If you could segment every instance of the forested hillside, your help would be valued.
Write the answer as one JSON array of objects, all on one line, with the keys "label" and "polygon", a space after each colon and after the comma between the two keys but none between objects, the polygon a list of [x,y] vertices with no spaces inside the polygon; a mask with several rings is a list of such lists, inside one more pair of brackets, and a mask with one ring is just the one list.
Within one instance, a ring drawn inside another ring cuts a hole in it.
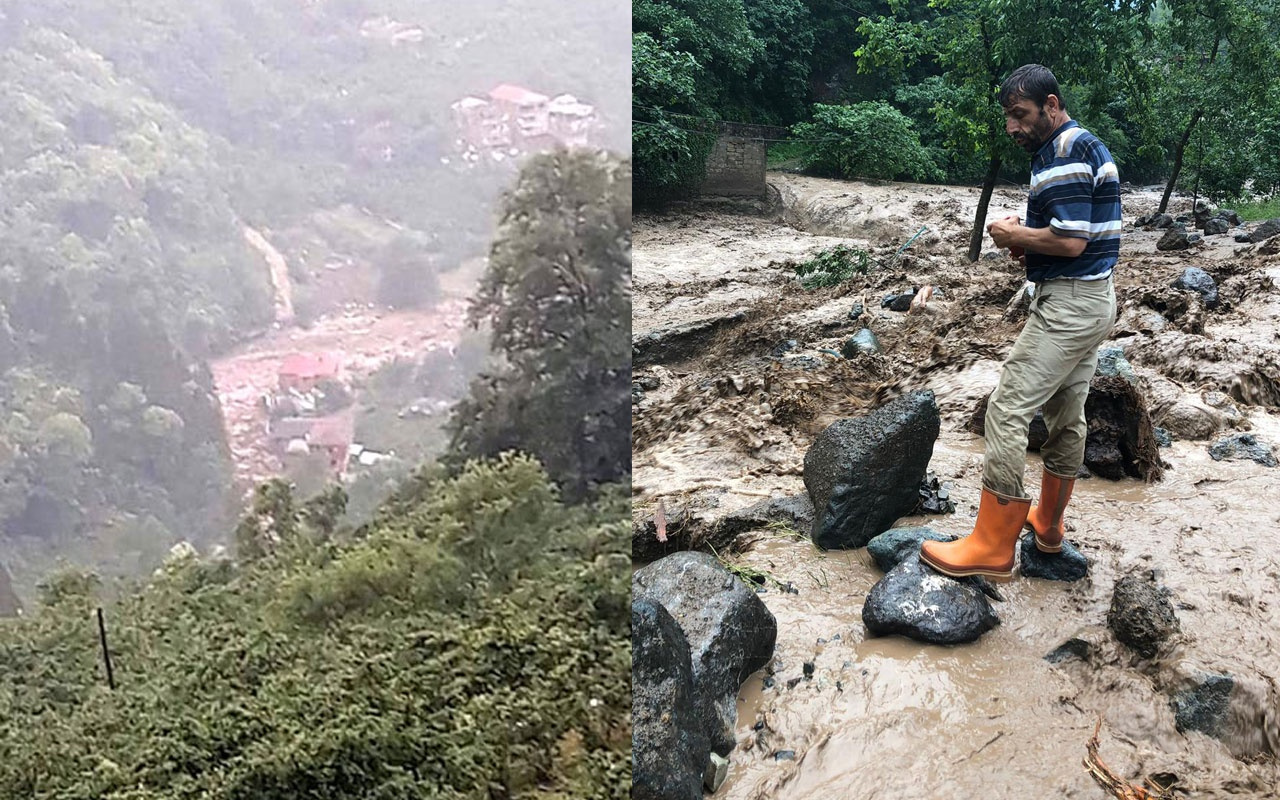
[{"label": "forested hillside", "polygon": [[82,574],[64,573],[44,587],[40,612],[24,620],[0,620],[0,797],[98,800],[421,798],[625,798],[630,788],[630,655],[626,613],[630,574],[626,492],[609,490],[589,506],[564,506],[535,461],[510,457],[468,467],[453,479],[425,469],[409,482],[362,528],[352,531],[336,524],[346,498],[338,491],[301,503],[279,482],[265,484],[236,534],[240,562],[175,558],[148,585],[125,592],[105,613],[115,690],[109,688],[94,613],[103,589]]},{"label": "forested hillside", "polygon": [[[524,83],[549,93],[569,92],[597,105],[607,121],[625,121],[627,109],[615,87],[625,85],[625,14],[540,0],[427,7],[407,0],[144,2],[123,4],[106,0],[0,1],[0,350],[0,558],[25,596],[59,557],[122,573],[148,566],[178,538],[205,544],[225,536],[239,512],[218,405],[205,361],[273,322],[272,287],[263,257],[245,242],[245,227],[278,233],[293,272],[305,259],[326,260],[314,243],[339,243],[376,273],[379,299],[399,305],[433,302],[431,272],[488,252],[499,195],[516,179],[514,164],[470,166],[454,157],[450,103],[503,82]],[[376,221],[380,236],[354,236],[350,229],[360,219]],[[626,125],[616,124],[614,147],[626,149]],[[301,287],[299,317],[315,317]]]}]

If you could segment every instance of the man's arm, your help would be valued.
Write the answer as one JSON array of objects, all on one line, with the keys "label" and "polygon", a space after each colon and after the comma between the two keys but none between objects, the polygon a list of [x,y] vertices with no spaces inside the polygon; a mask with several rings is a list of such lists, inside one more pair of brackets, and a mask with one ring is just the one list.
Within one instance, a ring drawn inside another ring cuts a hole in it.
[{"label": "man's arm", "polygon": [[1053,256],[1077,257],[1082,254],[1088,243],[1088,238],[1060,234],[1055,232],[1053,228],[1030,228],[1021,224],[1017,217],[1007,217],[991,224],[988,228],[994,242],[998,247],[1007,248],[1017,246],[1033,252]]}]

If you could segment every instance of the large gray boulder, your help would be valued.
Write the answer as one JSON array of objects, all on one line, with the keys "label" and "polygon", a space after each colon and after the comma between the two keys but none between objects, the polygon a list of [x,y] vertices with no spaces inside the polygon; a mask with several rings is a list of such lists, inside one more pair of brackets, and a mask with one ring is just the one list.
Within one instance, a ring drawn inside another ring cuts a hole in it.
[{"label": "large gray boulder", "polygon": [[862,614],[864,623],[873,635],[899,634],[920,642],[935,644],[957,644],[971,642],[1000,623],[982,590],[967,582],[961,582],[936,572],[921,562],[918,553],[908,557],[887,573],[872,589],[865,600]]},{"label": "large gray boulder", "polygon": [[632,603],[633,770],[632,797],[638,800],[701,800],[703,770],[711,753],[705,729],[694,706],[694,687],[689,645],[680,627],[662,605],[648,599],[639,599]]},{"label": "large gray boulder", "polygon": [[710,555],[696,552],[682,552],[665,557],[637,571],[633,577],[633,600],[650,600],[663,606],[681,628],[689,645],[694,692],[693,704],[699,719],[703,721],[712,751],[725,756],[735,747],[736,700],[740,686],[750,675],[765,666],[772,657],[777,635],[777,622],[757,594]]},{"label": "large gray boulder", "polygon": [[924,479],[940,428],[939,411],[931,390],[914,391],[860,418],[838,420],[820,434],[805,456],[803,478],[815,510],[812,539],[822,549],[863,547],[877,535],[889,529],[898,518],[913,512],[919,500],[919,483]]},{"label": "large gray boulder", "polygon": [[1248,241],[1252,243],[1257,243],[1265,240],[1280,233],[1280,218],[1276,218],[1265,221],[1248,235]]}]

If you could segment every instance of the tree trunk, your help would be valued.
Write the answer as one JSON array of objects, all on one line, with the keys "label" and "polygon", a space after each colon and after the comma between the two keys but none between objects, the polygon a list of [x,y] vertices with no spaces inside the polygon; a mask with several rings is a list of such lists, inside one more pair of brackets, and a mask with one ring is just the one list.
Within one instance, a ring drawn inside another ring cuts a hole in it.
[{"label": "tree trunk", "polygon": [[978,260],[981,251],[989,202],[996,182],[1001,164],[1000,156],[992,156],[987,173],[984,179],[975,217],[968,253],[968,261],[973,262]]},{"label": "tree trunk", "polygon": [[1202,110],[1197,110],[1193,115],[1178,144],[1176,150],[1175,159],[1171,175],[1169,179],[1156,213],[1160,214],[1165,212],[1183,164],[1185,148],[1194,129],[1203,114]]}]

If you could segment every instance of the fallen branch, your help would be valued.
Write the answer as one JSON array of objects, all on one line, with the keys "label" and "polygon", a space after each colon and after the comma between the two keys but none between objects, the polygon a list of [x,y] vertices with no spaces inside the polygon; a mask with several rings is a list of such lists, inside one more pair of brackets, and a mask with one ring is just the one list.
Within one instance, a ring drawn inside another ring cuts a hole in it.
[{"label": "fallen branch", "polygon": [[1100,715],[1093,735],[1086,745],[1087,755],[1083,762],[1086,769],[1098,784],[1114,798],[1118,800],[1172,800],[1171,787],[1163,787],[1148,778],[1143,780],[1150,788],[1145,788],[1133,785],[1119,776],[1102,761],[1099,755],[1099,734],[1103,718]]}]

